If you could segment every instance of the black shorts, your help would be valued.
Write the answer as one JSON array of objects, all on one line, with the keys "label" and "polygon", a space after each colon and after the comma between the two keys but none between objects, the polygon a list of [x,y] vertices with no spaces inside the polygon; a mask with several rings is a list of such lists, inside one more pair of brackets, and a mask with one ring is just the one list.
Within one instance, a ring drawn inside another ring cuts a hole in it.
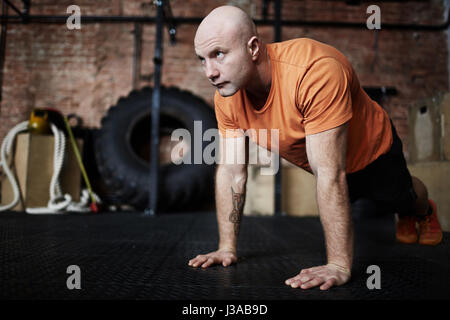
[{"label": "black shorts", "polygon": [[347,180],[350,198],[350,202],[352,203],[361,198],[374,200],[381,207],[401,215],[414,215],[414,211],[413,207],[417,196],[413,188],[412,179],[403,154],[402,143],[391,120],[393,138],[393,142],[391,148],[387,153],[382,155],[365,168],[361,170],[347,175]]}]

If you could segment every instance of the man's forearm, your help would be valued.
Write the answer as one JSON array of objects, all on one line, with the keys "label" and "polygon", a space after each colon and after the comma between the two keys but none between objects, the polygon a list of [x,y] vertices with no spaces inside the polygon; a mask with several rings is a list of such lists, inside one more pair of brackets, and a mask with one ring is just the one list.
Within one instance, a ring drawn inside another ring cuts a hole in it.
[{"label": "man's forearm", "polygon": [[345,173],[342,173],[332,178],[326,175],[322,176],[319,175],[317,179],[317,197],[321,221],[323,226],[326,244],[328,263],[332,263],[351,270],[353,255],[353,222],[351,214],[351,208],[349,200],[348,191]]},{"label": "man's forearm", "polygon": [[238,237],[245,199],[246,178],[247,178],[246,172],[238,173],[233,174],[223,166],[219,166],[216,173],[216,205],[219,234],[219,249],[228,249],[236,251]]}]

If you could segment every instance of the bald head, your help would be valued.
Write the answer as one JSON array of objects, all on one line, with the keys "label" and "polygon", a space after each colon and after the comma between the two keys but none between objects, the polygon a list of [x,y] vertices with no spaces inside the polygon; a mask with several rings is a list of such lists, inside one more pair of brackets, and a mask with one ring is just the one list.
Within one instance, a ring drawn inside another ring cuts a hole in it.
[{"label": "bald head", "polygon": [[245,43],[253,36],[257,36],[256,26],[248,14],[241,9],[233,6],[222,6],[213,10],[206,16],[198,27],[194,41],[196,45],[201,44],[211,38],[225,36],[231,41],[244,41]]},{"label": "bald head", "polygon": [[197,56],[201,62],[205,73],[212,85],[216,87],[219,93],[223,96],[228,96],[232,95],[242,88],[246,87],[250,83],[256,83],[252,79],[258,78],[258,69],[264,59],[268,58],[263,54],[266,50],[259,38],[257,34],[255,25],[250,17],[242,10],[236,7],[230,6],[223,6],[215,9],[203,20],[197,30],[194,41],[195,51]]}]

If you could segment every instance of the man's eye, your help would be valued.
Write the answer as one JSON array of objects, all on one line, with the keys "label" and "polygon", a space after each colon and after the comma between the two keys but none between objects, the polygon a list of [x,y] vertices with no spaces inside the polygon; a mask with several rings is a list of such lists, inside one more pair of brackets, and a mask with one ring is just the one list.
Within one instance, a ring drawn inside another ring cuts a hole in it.
[{"label": "man's eye", "polygon": [[222,53],[224,52],[219,51],[217,52],[216,53],[216,57],[221,58],[222,58],[224,54]]}]

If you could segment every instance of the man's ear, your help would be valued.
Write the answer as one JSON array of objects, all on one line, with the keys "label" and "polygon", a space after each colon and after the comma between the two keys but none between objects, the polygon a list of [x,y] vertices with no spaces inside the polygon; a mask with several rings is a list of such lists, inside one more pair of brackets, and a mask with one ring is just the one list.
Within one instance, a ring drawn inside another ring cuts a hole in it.
[{"label": "man's ear", "polygon": [[247,44],[248,49],[250,54],[252,57],[252,61],[256,61],[258,59],[260,51],[260,42],[257,36],[254,36],[250,38]]}]

